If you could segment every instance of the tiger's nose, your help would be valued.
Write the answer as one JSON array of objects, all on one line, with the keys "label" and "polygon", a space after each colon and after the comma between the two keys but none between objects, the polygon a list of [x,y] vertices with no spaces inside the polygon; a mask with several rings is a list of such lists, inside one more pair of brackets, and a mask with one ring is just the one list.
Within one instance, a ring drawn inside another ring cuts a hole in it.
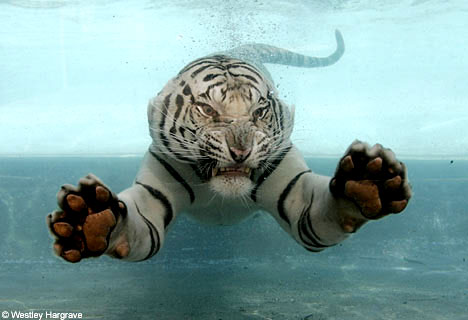
[{"label": "tiger's nose", "polygon": [[241,163],[247,159],[251,152],[251,148],[242,149],[234,148],[236,147],[231,147],[229,148],[231,156],[234,161],[238,163]]}]

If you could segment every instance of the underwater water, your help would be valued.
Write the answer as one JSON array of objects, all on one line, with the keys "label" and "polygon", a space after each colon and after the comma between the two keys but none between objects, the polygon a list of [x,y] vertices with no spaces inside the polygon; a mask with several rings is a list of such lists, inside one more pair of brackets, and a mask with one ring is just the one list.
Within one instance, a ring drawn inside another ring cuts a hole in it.
[{"label": "underwater water", "polygon": [[[468,200],[468,161],[411,160],[407,162],[415,194],[406,212],[364,226],[358,233],[341,244],[318,254],[307,252],[290,238],[269,215],[261,213],[237,225],[226,227],[205,226],[180,216],[169,233],[161,251],[149,261],[135,263],[117,261],[106,257],[71,265],[52,256],[51,241],[45,226],[44,213],[54,209],[57,186],[67,181],[75,181],[89,171],[96,173],[115,190],[123,189],[131,183],[140,163],[141,158],[4,158],[0,159],[0,207],[2,214],[0,253],[0,310],[15,310],[45,312],[82,312],[85,319],[422,319],[466,319],[468,314],[468,238],[466,233]],[[307,163],[318,173],[332,175],[337,159],[310,158]]]},{"label": "underwater water", "polygon": [[[181,0],[141,1],[7,0],[0,2],[0,311],[3,318],[12,318],[12,312],[80,312],[84,319],[389,319],[468,319],[468,131],[467,50],[468,4],[464,1],[421,0],[239,1],[195,1]],[[233,227],[208,227],[180,216],[168,235],[162,251],[149,261],[128,264],[105,257],[72,265],[54,258],[44,216],[56,208],[55,194],[63,183],[76,183],[80,177],[92,171],[117,192],[131,185],[149,143],[146,112],[147,102],[186,64],[197,57],[250,42],[266,43],[313,56],[326,56],[335,49],[334,29],[342,31],[347,50],[339,62],[327,68],[305,69],[267,64],[282,99],[296,107],[294,142],[306,155],[311,170],[331,176],[341,155],[355,138],[388,146],[407,164],[414,195],[405,212],[369,224],[345,242],[318,254],[309,253],[292,240],[269,215],[260,213]]]}]

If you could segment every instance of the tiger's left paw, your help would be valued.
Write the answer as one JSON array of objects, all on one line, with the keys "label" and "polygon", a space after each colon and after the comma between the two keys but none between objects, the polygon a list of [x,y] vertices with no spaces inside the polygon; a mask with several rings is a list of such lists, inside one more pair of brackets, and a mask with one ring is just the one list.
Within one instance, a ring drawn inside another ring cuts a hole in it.
[{"label": "tiger's left paw", "polygon": [[[339,163],[334,176],[330,183],[330,190],[333,195],[347,198],[353,201],[360,209],[362,215],[367,219],[378,219],[392,213],[398,213],[404,210],[411,196],[411,188],[408,181],[406,168],[404,164],[396,159],[395,154],[389,149],[385,148],[378,144],[371,147],[367,144],[359,141],[355,141],[351,145]],[[345,217],[342,226],[346,232],[347,226],[350,232],[354,231],[352,227],[353,223],[359,223],[355,217]]]}]

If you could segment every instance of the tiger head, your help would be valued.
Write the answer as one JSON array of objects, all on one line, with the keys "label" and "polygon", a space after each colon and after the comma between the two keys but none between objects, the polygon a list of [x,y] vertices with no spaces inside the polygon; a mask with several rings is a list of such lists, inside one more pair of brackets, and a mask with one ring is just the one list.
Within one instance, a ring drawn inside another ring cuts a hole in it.
[{"label": "tiger head", "polygon": [[190,164],[200,178],[209,185],[212,190],[224,197],[242,197],[249,193],[255,184],[255,180],[290,146],[290,137],[293,125],[293,114],[279,99],[272,83],[254,65],[222,55],[217,55],[196,60],[181,70],[149,104],[148,113],[151,138],[157,150],[179,161]]}]

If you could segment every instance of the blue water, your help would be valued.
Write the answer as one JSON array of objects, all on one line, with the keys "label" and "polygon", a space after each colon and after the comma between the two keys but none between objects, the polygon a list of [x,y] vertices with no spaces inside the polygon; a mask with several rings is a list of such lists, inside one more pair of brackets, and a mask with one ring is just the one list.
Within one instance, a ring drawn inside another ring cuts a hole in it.
[{"label": "blue water", "polygon": [[[269,215],[260,213],[238,225],[227,227],[204,226],[180,216],[169,233],[162,251],[148,262],[126,263],[104,257],[71,265],[52,256],[51,243],[45,224],[45,214],[55,209],[55,194],[60,184],[74,182],[88,172],[95,172],[114,190],[121,190],[131,183],[142,158],[0,158],[0,209],[2,213],[0,252],[0,309],[45,312],[82,312],[85,319],[353,319],[466,319],[468,312],[468,261],[466,227],[468,223],[468,161],[407,160],[415,196],[405,212],[367,225],[344,243],[319,254],[307,252],[290,238]],[[332,174],[337,159],[310,158],[307,163],[319,174]]]},{"label": "blue water", "polygon": [[[81,312],[85,319],[301,319],[313,320],[351,319],[468,319],[468,94],[467,88],[468,60],[468,3],[464,1],[422,0],[238,1],[192,0],[124,1],[7,0],[0,2],[0,311]],[[281,66],[267,66],[275,80],[281,97],[297,107],[293,140],[306,155],[309,166],[318,173],[332,175],[338,159],[354,138],[391,147],[407,164],[415,196],[404,213],[368,224],[346,242],[315,255],[297,245],[268,215],[260,213],[237,226],[218,228],[203,226],[180,216],[157,257],[143,263],[123,263],[106,257],[71,265],[54,258],[44,216],[56,208],[55,194],[62,183],[76,183],[80,177],[92,171],[117,192],[131,185],[149,141],[145,105],[189,60],[249,42],[261,42],[316,56],[326,56],[335,49],[334,30],[341,30],[347,48],[341,61],[328,68],[310,70]]]}]

